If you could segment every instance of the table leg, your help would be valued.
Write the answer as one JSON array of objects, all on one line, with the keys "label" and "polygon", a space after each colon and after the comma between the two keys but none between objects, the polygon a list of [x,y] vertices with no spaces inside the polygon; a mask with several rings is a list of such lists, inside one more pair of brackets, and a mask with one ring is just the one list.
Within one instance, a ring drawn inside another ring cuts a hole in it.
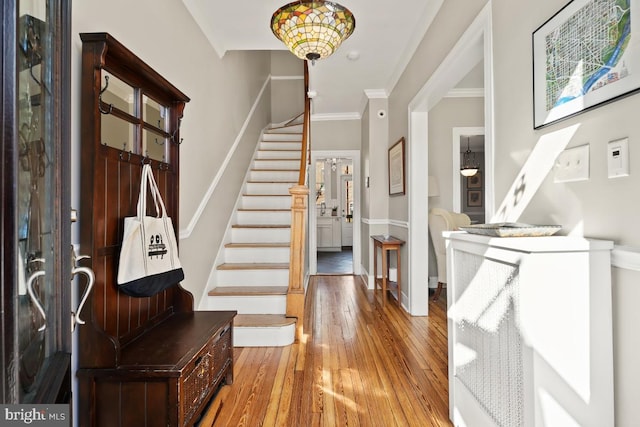
[{"label": "table leg", "polygon": [[387,297],[387,290],[388,270],[387,253],[388,251],[384,248],[382,248],[382,289],[383,307],[386,303]]},{"label": "table leg", "polygon": [[374,266],[373,270],[374,274],[374,299],[377,292],[377,285],[378,287],[377,278],[377,252],[378,246],[376,242],[374,242],[374,252],[373,250],[374,256]]},{"label": "table leg", "polygon": [[397,279],[397,286],[398,300],[398,304],[401,308],[402,305],[401,302],[402,298],[401,285],[401,265],[400,248],[396,248],[396,257]]}]

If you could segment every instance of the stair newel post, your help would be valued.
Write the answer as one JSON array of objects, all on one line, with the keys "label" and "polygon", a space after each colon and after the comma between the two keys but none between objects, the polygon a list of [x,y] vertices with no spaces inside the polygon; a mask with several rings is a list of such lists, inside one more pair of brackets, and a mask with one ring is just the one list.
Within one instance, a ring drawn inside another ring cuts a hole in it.
[{"label": "stair newel post", "polygon": [[309,190],[307,186],[303,185],[298,185],[290,188],[288,192],[292,195],[291,216],[290,265],[288,290],[287,294],[286,317],[297,317],[296,328],[296,342],[302,337],[305,299],[304,276],[307,205]]}]

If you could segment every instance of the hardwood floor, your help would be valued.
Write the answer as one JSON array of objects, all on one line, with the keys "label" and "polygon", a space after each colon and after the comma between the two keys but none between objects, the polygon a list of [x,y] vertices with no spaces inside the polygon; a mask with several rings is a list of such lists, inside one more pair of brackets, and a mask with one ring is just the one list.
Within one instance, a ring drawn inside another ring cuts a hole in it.
[{"label": "hardwood floor", "polygon": [[236,348],[234,354],[234,383],[221,392],[219,413],[214,424],[208,421],[200,425],[227,426],[449,426],[448,410],[446,303],[444,294],[437,303],[430,302],[430,317],[412,317],[398,307],[392,297],[383,309],[379,290],[375,300],[372,292],[365,289],[361,280],[351,276],[313,276],[309,285],[305,325],[305,340],[284,348]]}]

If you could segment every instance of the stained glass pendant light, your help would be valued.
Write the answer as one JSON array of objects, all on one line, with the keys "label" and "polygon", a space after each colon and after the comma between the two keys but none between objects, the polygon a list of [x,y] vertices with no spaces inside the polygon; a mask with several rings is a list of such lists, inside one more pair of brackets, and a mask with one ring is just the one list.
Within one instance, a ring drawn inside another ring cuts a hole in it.
[{"label": "stained glass pendant light", "polygon": [[355,19],[352,13],[345,7],[333,2],[319,0],[315,1],[296,1],[279,8],[273,15],[271,21],[271,28],[274,35],[284,43],[293,54],[302,59],[310,60],[314,64],[316,60],[326,58],[335,52],[342,42],[352,34],[355,28]]}]

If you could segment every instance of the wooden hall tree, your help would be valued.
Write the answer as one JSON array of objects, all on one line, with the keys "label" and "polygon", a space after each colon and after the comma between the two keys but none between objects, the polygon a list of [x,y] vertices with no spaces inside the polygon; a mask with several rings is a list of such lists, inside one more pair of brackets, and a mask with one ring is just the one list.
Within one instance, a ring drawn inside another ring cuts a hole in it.
[{"label": "wooden hall tree", "polygon": [[[79,327],[79,426],[186,426],[194,424],[219,386],[232,381],[232,323],[235,312],[193,312],[193,296],[178,284],[149,297],[134,298],[119,292],[116,281],[119,255],[123,233],[124,218],[135,216],[143,164],[150,164],[168,214],[172,218],[176,234],[178,226],[180,120],[189,98],[107,33],[82,33],[82,78],[81,191],[80,222],[82,251],[89,254],[96,278],[94,289],[87,303],[86,324]],[[146,214],[155,215],[150,206]]]}]

